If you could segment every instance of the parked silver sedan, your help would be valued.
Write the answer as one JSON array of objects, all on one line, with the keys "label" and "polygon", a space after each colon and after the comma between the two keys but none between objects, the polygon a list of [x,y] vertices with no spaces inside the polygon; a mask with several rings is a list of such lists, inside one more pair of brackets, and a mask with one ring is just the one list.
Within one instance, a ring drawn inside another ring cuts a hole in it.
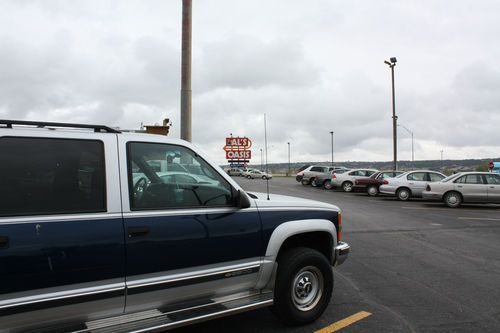
[{"label": "parked silver sedan", "polygon": [[465,172],[456,174],[436,183],[428,184],[422,195],[424,199],[439,201],[443,201],[449,207],[453,208],[458,207],[463,203],[500,203],[500,175],[484,172]]},{"label": "parked silver sedan", "polygon": [[435,182],[443,180],[446,176],[443,174],[435,171],[425,170],[416,170],[407,172],[406,172],[394,178],[385,179],[383,183],[379,188],[379,193],[390,195],[395,195],[399,200],[406,201],[413,197],[421,197],[424,190],[429,182]]},{"label": "parked silver sedan", "polygon": [[368,177],[379,171],[375,169],[353,169],[346,172],[339,174],[333,173],[331,179],[331,186],[334,188],[341,188],[345,192],[350,192],[353,190],[353,186],[356,179],[362,177]]}]

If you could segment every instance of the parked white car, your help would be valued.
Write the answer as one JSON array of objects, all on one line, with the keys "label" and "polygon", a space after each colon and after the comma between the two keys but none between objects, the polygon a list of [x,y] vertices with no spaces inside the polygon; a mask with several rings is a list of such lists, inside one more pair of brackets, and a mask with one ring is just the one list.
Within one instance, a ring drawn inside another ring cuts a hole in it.
[{"label": "parked white car", "polygon": [[243,172],[242,176],[247,178],[250,179],[259,178],[266,179],[270,179],[272,178],[272,174],[264,172],[265,171],[255,170],[249,170],[251,171],[247,171]]},{"label": "parked white car", "polygon": [[345,192],[351,192],[356,179],[360,177],[368,177],[379,171],[375,169],[354,169],[347,172],[341,173],[333,173],[332,175],[330,185],[331,183],[332,188],[341,188]]},{"label": "parked white car", "polygon": [[463,172],[451,176],[435,183],[427,184],[426,189],[423,193],[422,197],[429,200],[442,201],[449,207],[454,208],[458,207],[463,203],[495,203],[500,204],[500,175],[486,172]]},{"label": "parked white car", "polygon": [[379,188],[380,193],[388,195],[396,196],[399,200],[406,201],[414,197],[422,197],[422,194],[428,183],[438,182],[447,177],[439,172],[428,170],[415,170],[406,172],[394,178],[385,179],[383,183]]}]

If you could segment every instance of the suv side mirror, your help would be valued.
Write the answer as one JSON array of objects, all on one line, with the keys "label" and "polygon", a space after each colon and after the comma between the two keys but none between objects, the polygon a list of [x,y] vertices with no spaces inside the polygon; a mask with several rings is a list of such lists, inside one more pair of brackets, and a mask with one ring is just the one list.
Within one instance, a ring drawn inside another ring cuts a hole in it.
[{"label": "suv side mirror", "polygon": [[244,191],[240,190],[238,190],[236,199],[236,203],[237,207],[241,209],[248,208],[251,206],[251,203],[249,198]]}]

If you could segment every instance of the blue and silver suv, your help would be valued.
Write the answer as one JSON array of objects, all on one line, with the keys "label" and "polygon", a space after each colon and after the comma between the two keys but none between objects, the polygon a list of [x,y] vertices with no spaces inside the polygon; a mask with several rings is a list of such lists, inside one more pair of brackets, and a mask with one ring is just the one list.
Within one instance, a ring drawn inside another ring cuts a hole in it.
[{"label": "blue and silver suv", "polygon": [[287,323],[300,324],[311,322],[320,316],[330,301],[333,285],[332,266],[342,264],[351,248],[341,240],[341,214],[337,207],[324,203],[282,196],[247,193],[222,170],[189,143],[157,135],[125,133],[103,126],[0,120],[0,323],[0,332],[34,331],[41,332],[142,332],[162,330],[265,306],[273,306],[277,315]]}]

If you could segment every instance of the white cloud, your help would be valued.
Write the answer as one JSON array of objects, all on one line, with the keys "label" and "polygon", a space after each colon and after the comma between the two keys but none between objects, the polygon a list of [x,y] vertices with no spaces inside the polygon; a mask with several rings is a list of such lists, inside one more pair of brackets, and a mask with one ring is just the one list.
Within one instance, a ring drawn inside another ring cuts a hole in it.
[{"label": "white cloud", "polygon": [[[259,148],[264,146],[263,113],[268,116],[269,161],[285,161],[287,157],[287,142],[291,142],[293,161],[330,160],[330,130],[334,131],[335,160],[390,160],[392,156],[390,73],[383,60],[397,55],[396,77],[397,111],[400,122],[412,130],[415,136],[415,155],[417,159],[439,158],[441,149],[454,158],[487,157],[500,155],[500,98],[498,92],[500,77],[498,36],[500,3],[492,0],[455,1],[451,7],[448,1],[374,1],[349,2],[318,0],[304,2],[211,0],[193,2],[193,139],[218,162],[224,162],[223,138],[230,133],[250,136],[254,141],[254,161],[260,162]],[[172,136],[179,136],[181,13],[181,1],[11,1],[0,3],[0,116],[16,119],[43,119],[97,123],[136,129],[141,123],[152,124],[169,117],[173,123]],[[399,129],[399,156],[404,159],[411,159],[411,143],[408,133]]]}]

